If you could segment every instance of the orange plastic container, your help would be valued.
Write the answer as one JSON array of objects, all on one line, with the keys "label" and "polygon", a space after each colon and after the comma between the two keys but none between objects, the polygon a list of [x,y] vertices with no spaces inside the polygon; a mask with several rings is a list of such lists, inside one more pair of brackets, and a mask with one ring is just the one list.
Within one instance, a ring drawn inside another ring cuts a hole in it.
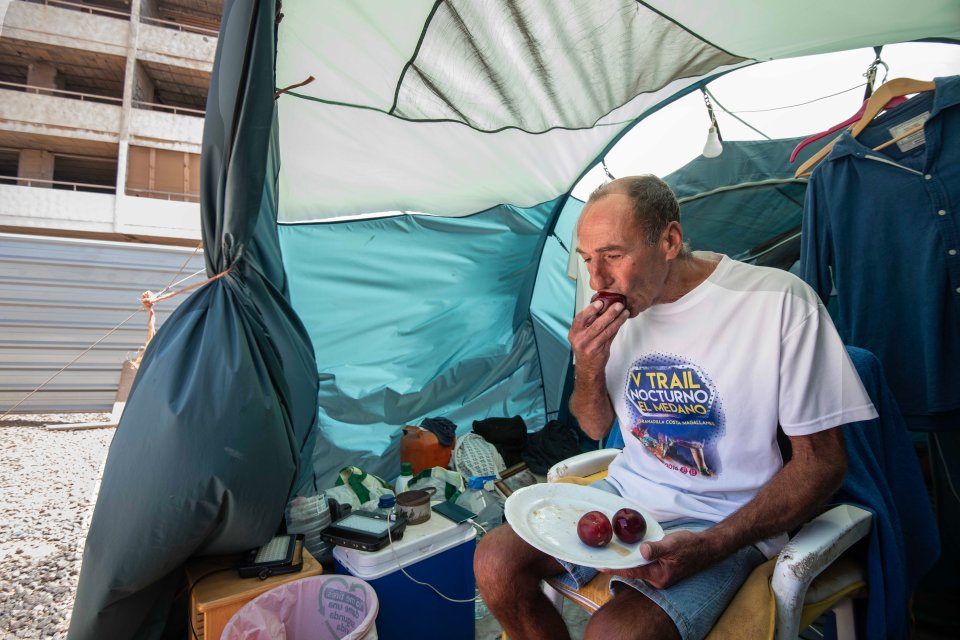
[{"label": "orange plastic container", "polygon": [[426,469],[436,467],[446,468],[450,461],[454,446],[445,447],[440,444],[436,434],[424,428],[415,426],[404,426],[400,446],[400,463],[407,462],[411,464],[413,476]]}]

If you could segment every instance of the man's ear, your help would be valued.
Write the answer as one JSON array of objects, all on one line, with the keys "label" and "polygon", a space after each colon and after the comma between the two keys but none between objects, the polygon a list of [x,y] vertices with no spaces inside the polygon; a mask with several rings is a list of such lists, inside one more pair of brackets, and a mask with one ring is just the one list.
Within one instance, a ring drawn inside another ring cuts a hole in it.
[{"label": "man's ear", "polygon": [[673,260],[679,255],[683,245],[683,235],[681,225],[676,221],[671,221],[666,226],[661,236],[661,245],[668,260]]}]

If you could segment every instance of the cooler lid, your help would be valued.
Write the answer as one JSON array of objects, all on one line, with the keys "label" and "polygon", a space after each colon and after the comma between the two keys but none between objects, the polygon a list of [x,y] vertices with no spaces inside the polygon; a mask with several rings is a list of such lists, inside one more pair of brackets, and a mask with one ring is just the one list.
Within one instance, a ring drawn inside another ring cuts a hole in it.
[{"label": "cooler lid", "polygon": [[369,580],[381,577],[398,569],[398,561],[404,568],[443,552],[475,538],[476,532],[470,523],[457,524],[433,512],[430,519],[423,523],[406,527],[402,539],[393,542],[393,549],[389,546],[375,552],[370,552],[336,546],[333,552],[334,557],[345,566],[357,577]]}]

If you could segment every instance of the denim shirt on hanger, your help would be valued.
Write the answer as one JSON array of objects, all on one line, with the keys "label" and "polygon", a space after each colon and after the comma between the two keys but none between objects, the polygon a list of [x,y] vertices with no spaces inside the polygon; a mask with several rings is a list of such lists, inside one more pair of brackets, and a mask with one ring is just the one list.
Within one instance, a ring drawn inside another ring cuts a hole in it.
[{"label": "denim shirt on hanger", "polygon": [[[825,304],[834,287],[837,292],[835,322],[844,343],[872,350],[881,360],[898,403],[913,429],[960,430],[960,208],[960,76],[935,79],[936,91],[920,93],[898,107],[879,115],[855,139],[846,131],[823,162],[813,172],[806,192],[801,253],[801,277],[814,287]],[[921,132],[876,152],[872,150],[927,117]]]}]

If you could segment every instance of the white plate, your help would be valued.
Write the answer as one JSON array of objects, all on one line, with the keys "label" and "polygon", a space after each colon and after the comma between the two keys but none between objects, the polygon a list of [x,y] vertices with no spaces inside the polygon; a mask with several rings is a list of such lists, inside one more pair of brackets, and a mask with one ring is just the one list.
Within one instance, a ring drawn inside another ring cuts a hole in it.
[{"label": "white plate", "polygon": [[[505,504],[506,519],[521,538],[536,548],[562,560],[594,568],[624,569],[648,564],[639,551],[640,542],[660,540],[664,535],[661,525],[641,507],[629,499],[595,488],[567,483],[540,483],[517,490],[508,497]],[[586,512],[597,510],[611,518],[622,507],[630,507],[641,513],[647,522],[647,530],[642,540],[632,544],[623,543],[616,536],[604,547],[591,547],[580,540],[577,533],[577,523]]]}]

